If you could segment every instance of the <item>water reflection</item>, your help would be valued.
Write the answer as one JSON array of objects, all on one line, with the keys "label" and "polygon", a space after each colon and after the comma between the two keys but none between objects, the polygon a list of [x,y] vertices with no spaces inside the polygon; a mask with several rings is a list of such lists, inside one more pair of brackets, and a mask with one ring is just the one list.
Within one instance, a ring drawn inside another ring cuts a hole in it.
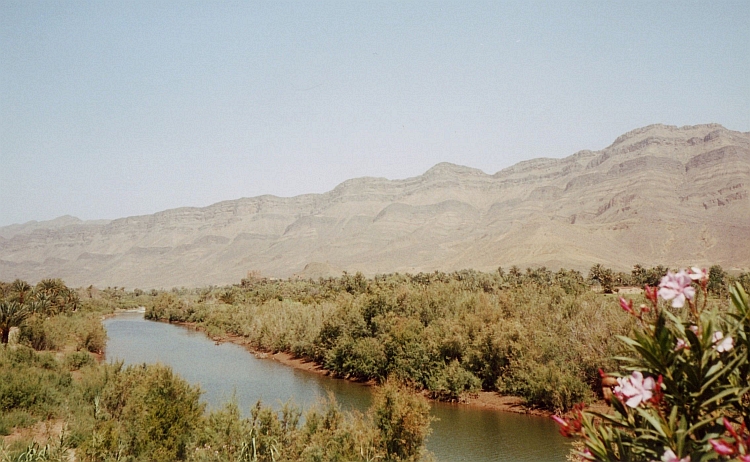
[{"label": "water reflection", "polygon": [[[227,343],[216,345],[202,333],[169,324],[145,321],[141,313],[126,313],[104,320],[109,337],[107,349],[107,360],[123,359],[128,364],[160,362],[169,365],[186,380],[200,385],[204,392],[203,397],[210,407],[217,407],[234,396],[245,413],[259,399],[268,404],[275,405],[291,400],[303,407],[308,407],[331,392],[344,409],[357,409],[364,412],[371,404],[371,392],[369,387],[287,367],[275,361],[258,359],[240,346]],[[438,420],[432,423],[433,432],[426,444],[438,461],[518,462],[533,461],[564,461],[568,450],[567,441],[557,434],[554,423],[547,419],[437,403],[432,406],[432,413]]]}]

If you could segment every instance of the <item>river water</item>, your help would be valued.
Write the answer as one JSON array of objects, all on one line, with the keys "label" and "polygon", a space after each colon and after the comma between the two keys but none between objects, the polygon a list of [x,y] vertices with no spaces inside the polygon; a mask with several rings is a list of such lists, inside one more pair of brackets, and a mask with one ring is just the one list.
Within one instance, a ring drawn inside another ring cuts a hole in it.
[{"label": "river water", "polygon": [[[372,390],[367,386],[292,368],[269,359],[259,359],[240,346],[229,343],[216,344],[202,333],[169,324],[144,320],[142,313],[124,313],[104,320],[109,337],[106,354],[109,361],[121,359],[127,364],[153,363],[158,362],[171,366],[173,370],[192,383],[200,384],[204,399],[212,409],[234,397],[245,414],[259,399],[273,407],[290,400],[305,408],[331,392],[344,409],[355,409],[365,412],[371,403]],[[432,415],[438,419],[432,423],[432,433],[427,440],[427,447],[439,462],[465,461],[488,462],[564,462],[569,449],[568,441],[557,433],[556,425],[550,419],[439,403],[432,403]]]}]

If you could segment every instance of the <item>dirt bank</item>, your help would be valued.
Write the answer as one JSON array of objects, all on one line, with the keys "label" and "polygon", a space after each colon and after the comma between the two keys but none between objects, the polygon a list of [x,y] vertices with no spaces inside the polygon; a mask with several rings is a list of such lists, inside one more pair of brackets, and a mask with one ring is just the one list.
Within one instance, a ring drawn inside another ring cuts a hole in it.
[{"label": "dirt bank", "polygon": [[[466,402],[454,403],[460,406],[540,416],[551,416],[550,411],[525,406],[523,398],[514,396],[506,396],[492,391],[482,391],[473,396],[468,398]],[[220,337],[212,337],[213,342],[220,343],[230,342],[241,346],[258,358],[263,359],[275,360],[285,365],[301,370],[322,375],[333,376],[330,372],[314,361],[296,357],[288,352],[276,352],[276,353],[261,351],[248,344],[246,338],[235,335],[227,335]],[[202,327],[190,322],[171,322],[175,324],[197,331],[206,332]],[[603,403],[596,403],[591,407],[598,412],[607,412],[608,406]],[[376,386],[374,380],[364,383],[369,386]],[[356,380],[350,379],[335,378],[339,380]]]}]

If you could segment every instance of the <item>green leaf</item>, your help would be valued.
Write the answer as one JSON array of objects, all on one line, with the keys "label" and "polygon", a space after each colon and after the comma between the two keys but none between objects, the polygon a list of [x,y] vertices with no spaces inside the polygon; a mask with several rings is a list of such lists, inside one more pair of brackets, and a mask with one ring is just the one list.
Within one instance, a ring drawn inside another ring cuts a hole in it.
[{"label": "green leaf", "polygon": [[737,311],[747,317],[750,313],[748,298],[748,296],[741,284],[738,282],[736,282],[734,287],[730,288],[730,292],[732,303]]},{"label": "green leaf", "polygon": [[705,406],[719,401],[725,397],[733,394],[738,397],[743,394],[741,389],[737,388],[729,388],[719,393],[707,400],[703,402],[703,406]]},{"label": "green leaf", "polygon": [[716,417],[714,416],[710,416],[700,421],[688,428],[687,433],[689,434],[693,434],[699,429],[714,421],[715,421]]},{"label": "green leaf", "polygon": [[593,411],[587,411],[587,414],[594,416],[603,420],[603,421],[607,421],[618,427],[629,427],[627,420],[620,418],[618,420],[617,415],[606,414]]},{"label": "green leaf", "polygon": [[661,423],[651,413],[644,409],[639,407],[635,409],[639,415],[649,422],[656,431],[662,436],[666,438],[666,434],[662,427]]},{"label": "green leaf", "polygon": [[724,365],[720,360],[719,362],[715,364],[708,370],[704,376],[704,378],[707,378],[719,371],[721,370]]}]

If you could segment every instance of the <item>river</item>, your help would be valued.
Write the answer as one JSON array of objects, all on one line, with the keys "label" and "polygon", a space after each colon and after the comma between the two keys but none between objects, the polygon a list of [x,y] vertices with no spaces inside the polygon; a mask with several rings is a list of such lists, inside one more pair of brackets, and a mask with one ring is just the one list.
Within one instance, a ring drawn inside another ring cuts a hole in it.
[{"label": "river", "polygon": [[[211,408],[216,408],[234,396],[242,410],[247,412],[260,398],[264,403],[276,406],[290,400],[305,408],[331,392],[344,409],[357,409],[364,412],[371,404],[371,388],[364,385],[295,369],[269,359],[259,359],[242,347],[229,343],[216,344],[202,333],[179,326],[144,320],[142,313],[123,313],[104,320],[108,334],[107,360],[121,359],[127,364],[153,363],[158,362],[168,365],[188,381],[199,384],[204,392],[203,398]],[[432,403],[432,415],[438,419],[432,423],[432,433],[427,440],[427,447],[439,462],[465,461],[488,462],[564,462],[569,449],[568,441],[557,433],[556,425],[550,419],[441,403]]]}]

